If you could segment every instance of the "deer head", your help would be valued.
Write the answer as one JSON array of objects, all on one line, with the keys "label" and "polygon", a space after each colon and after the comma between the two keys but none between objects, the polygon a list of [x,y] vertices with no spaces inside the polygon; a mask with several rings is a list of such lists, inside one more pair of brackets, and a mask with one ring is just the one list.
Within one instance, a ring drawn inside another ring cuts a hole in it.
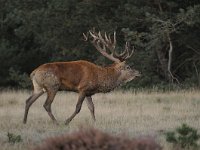
[{"label": "deer head", "polygon": [[112,40],[110,33],[108,36],[106,32],[105,33],[102,37],[102,35],[100,31],[97,33],[94,28],[93,30],[88,30],[90,31],[85,34],[83,32],[84,40],[87,41],[88,41],[89,37],[91,40],[91,42],[98,51],[104,56],[115,63],[111,66],[113,66],[118,73],[119,71],[120,75],[119,80],[124,83],[126,83],[141,75],[138,71],[126,64],[126,60],[132,56],[134,51],[134,47],[131,47],[129,42],[126,42],[125,47],[123,52],[119,54],[119,53],[116,52],[116,32],[113,33],[113,38]]}]

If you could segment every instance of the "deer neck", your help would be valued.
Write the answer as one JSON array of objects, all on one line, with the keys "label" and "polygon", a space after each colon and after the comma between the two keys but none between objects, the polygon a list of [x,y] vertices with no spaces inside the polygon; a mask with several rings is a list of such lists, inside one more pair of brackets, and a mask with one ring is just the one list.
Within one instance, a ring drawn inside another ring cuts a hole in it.
[{"label": "deer neck", "polygon": [[111,66],[112,67],[108,67],[102,68],[102,69],[101,73],[98,76],[99,93],[100,92],[109,92],[119,86],[122,83],[118,80],[120,77],[120,72],[115,69],[115,68]]}]

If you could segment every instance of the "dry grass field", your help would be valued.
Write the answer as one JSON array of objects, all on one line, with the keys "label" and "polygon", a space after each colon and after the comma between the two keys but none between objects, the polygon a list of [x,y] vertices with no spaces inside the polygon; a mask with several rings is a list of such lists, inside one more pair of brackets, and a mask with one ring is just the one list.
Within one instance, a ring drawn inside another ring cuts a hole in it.
[{"label": "dry grass field", "polygon": [[[28,149],[42,142],[44,138],[71,132],[78,130],[79,126],[92,127],[114,134],[125,134],[130,137],[145,136],[153,136],[163,146],[165,150],[171,149],[169,144],[165,142],[164,132],[167,131],[172,130],[184,123],[185,123],[199,130],[200,131],[200,91],[186,91],[162,93],[156,92],[137,92],[137,93],[129,91],[125,92],[120,91],[116,91],[106,94],[98,94],[93,96],[96,112],[96,117],[97,121],[94,123],[92,119],[85,103],[84,103],[81,111],[70,124],[69,126],[65,126],[64,123],[65,119],[69,117],[74,110],[77,100],[77,94],[73,93],[63,92],[58,93],[52,105],[52,110],[60,125],[53,124],[43,107],[46,95],[39,98],[32,106],[29,112],[28,121],[25,126],[22,122],[24,111],[25,101],[30,94],[30,92],[24,91],[4,91],[0,93],[0,150],[19,150]],[[7,132],[22,136],[23,142],[13,144],[8,142]]]}]

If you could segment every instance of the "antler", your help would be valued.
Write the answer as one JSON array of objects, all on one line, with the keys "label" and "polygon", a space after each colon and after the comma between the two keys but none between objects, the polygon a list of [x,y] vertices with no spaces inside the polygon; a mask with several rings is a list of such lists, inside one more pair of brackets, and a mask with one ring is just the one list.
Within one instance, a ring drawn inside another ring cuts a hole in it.
[{"label": "antler", "polygon": [[130,43],[128,42],[126,42],[124,51],[120,54],[118,54],[115,50],[114,57],[117,58],[122,62],[126,60],[132,56],[134,52],[134,48],[133,46],[131,50]]},{"label": "antler", "polygon": [[[124,61],[132,56],[133,52],[133,50],[132,49],[130,53],[130,45],[127,41],[126,43],[124,52],[123,52],[120,54],[119,54],[115,51],[116,45],[116,32],[113,33],[113,41],[111,38],[111,34],[107,35],[106,31],[104,35],[105,36],[102,36],[100,30],[97,34],[94,29],[92,30],[88,30],[90,31],[86,34],[83,33],[84,39],[86,41],[88,41],[89,37],[88,39],[89,34],[92,38],[91,42],[95,47],[102,55],[115,62],[120,62]],[[112,54],[107,53],[107,48],[111,53]]]}]

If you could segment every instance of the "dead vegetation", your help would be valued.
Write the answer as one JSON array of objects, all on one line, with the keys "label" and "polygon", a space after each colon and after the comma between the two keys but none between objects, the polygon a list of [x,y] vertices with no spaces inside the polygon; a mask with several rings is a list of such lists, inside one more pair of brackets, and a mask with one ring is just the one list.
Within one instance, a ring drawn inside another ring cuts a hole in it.
[{"label": "dead vegetation", "polygon": [[35,150],[161,150],[161,148],[152,137],[147,137],[135,139],[130,139],[126,137],[122,136],[113,136],[95,129],[81,129],[77,132],[75,132],[61,136],[57,137],[49,138],[42,144],[34,149]]}]

